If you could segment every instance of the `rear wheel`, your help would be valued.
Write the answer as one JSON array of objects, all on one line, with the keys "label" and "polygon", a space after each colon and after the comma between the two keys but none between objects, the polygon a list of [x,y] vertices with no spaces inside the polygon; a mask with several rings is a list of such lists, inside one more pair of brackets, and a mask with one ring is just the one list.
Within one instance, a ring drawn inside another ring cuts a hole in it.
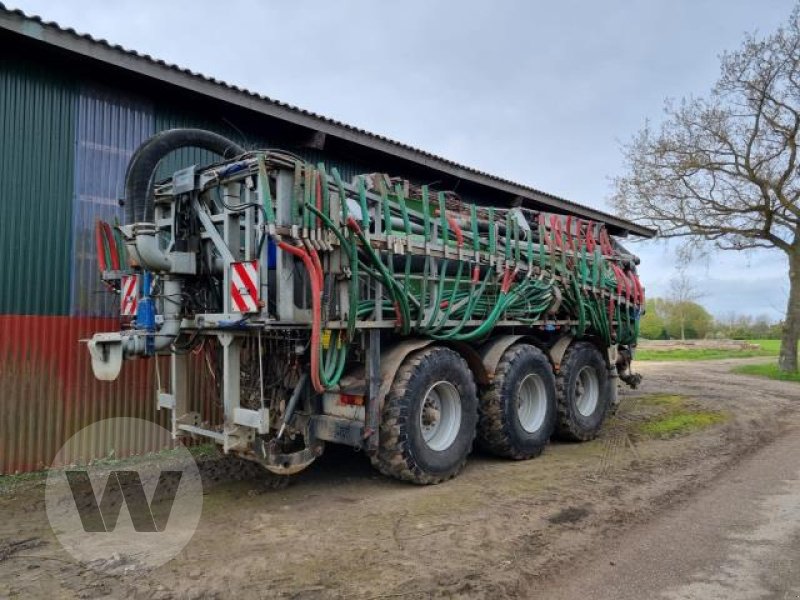
[{"label": "rear wheel", "polygon": [[529,344],[514,345],[504,353],[497,368],[491,385],[481,394],[478,438],[481,446],[494,454],[519,460],[532,458],[541,454],[554,430],[556,420],[555,379],[550,362],[541,350]]},{"label": "rear wheel", "polygon": [[430,347],[411,354],[400,367],[385,402],[382,413],[379,450],[372,463],[386,475],[420,484],[435,484],[455,476],[464,466],[474,440],[477,417],[477,400],[475,383],[466,362],[455,351],[442,347]]},{"label": "rear wheel", "polygon": [[595,438],[602,425],[609,407],[609,380],[608,369],[601,353],[595,346],[588,342],[578,342],[569,347],[561,363],[558,376],[556,377],[558,418],[556,430],[559,438],[574,441],[586,441]]}]

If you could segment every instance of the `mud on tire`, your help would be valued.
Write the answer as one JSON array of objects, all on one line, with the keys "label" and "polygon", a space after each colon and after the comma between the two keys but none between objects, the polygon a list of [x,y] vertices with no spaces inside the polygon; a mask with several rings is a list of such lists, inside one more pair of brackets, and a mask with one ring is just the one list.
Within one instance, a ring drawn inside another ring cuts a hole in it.
[{"label": "mud on tire", "polygon": [[594,345],[588,342],[577,342],[570,346],[565,354],[556,377],[557,407],[558,418],[556,432],[558,438],[569,441],[588,441],[597,436],[609,409],[610,385],[607,365],[601,353]]},{"label": "mud on tire", "polygon": [[[382,411],[379,450],[372,460],[374,466],[385,475],[419,484],[434,484],[452,478],[464,467],[475,437],[477,417],[477,392],[472,374],[463,358],[451,349],[442,347],[429,347],[413,353],[407,357],[396,374]],[[433,426],[438,417],[440,426]]]},{"label": "mud on tire", "polygon": [[532,458],[541,454],[554,430],[556,423],[556,402],[555,379],[550,361],[540,349],[528,344],[519,344],[511,347],[503,355],[498,365],[491,385],[484,390],[480,397],[479,408],[478,440],[481,447],[497,455],[520,460]]}]

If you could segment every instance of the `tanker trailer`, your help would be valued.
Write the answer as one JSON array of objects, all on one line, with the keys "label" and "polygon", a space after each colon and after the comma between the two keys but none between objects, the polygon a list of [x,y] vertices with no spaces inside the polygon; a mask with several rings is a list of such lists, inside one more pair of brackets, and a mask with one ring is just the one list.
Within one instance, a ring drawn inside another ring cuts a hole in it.
[{"label": "tanker trailer", "polygon": [[[521,460],[539,456],[552,436],[580,442],[594,438],[617,403],[618,380],[635,386],[640,378],[630,369],[645,295],[636,270],[638,259],[611,237],[604,224],[564,214],[462,201],[457,194],[373,172],[344,181],[335,167],[310,163],[285,150],[246,150],[214,133],[198,130],[169,130],[149,139],[133,155],[126,176],[126,224],[114,228],[98,222],[97,239],[102,279],[119,298],[123,329],[94,335],[88,345],[96,378],[115,380],[125,360],[169,356],[169,369],[157,377],[157,407],[170,412],[173,437],[212,440],[224,451],[258,462],[273,473],[288,475],[304,469],[321,455],[327,442],[363,449],[381,473],[419,484],[439,483],[458,474],[475,444],[496,455]],[[167,153],[192,144],[231,157],[211,165],[188,167],[157,183],[155,169]],[[223,417],[218,425],[204,419],[190,385],[195,368],[209,368]]]}]

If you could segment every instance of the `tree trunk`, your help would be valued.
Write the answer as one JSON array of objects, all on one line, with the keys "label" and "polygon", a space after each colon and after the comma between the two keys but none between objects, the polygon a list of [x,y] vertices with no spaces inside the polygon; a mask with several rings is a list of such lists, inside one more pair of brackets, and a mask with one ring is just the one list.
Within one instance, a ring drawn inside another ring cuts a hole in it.
[{"label": "tree trunk", "polygon": [[789,273],[790,289],[779,357],[779,367],[781,371],[794,373],[798,371],[798,339],[800,335],[800,250],[795,250],[795,252],[789,255],[790,269]]}]

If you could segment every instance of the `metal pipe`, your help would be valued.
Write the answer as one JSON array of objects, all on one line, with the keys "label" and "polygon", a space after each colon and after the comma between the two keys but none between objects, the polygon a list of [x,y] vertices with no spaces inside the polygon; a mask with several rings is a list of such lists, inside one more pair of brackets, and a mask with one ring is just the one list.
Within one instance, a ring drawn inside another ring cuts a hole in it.
[{"label": "metal pipe", "polygon": [[287,404],[282,424],[277,436],[277,440],[281,438],[287,425],[293,414],[300,397],[304,389],[308,379],[308,375],[304,372],[299,379]]},{"label": "metal pipe", "polygon": [[155,232],[140,232],[136,231],[135,246],[139,261],[142,267],[150,271],[157,272],[167,272],[171,271],[172,265],[169,258],[159,247],[158,240]]},{"label": "metal pipe", "polygon": [[152,336],[151,350],[157,352],[166,348],[172,344],[180,333],[181,319],[180,315],[182,286],[179,279],[163,278],[163,323],[156,333],[147,333],[135,330],[128,335],[123,334],[124,357],[147,354],[147,336]]}]

